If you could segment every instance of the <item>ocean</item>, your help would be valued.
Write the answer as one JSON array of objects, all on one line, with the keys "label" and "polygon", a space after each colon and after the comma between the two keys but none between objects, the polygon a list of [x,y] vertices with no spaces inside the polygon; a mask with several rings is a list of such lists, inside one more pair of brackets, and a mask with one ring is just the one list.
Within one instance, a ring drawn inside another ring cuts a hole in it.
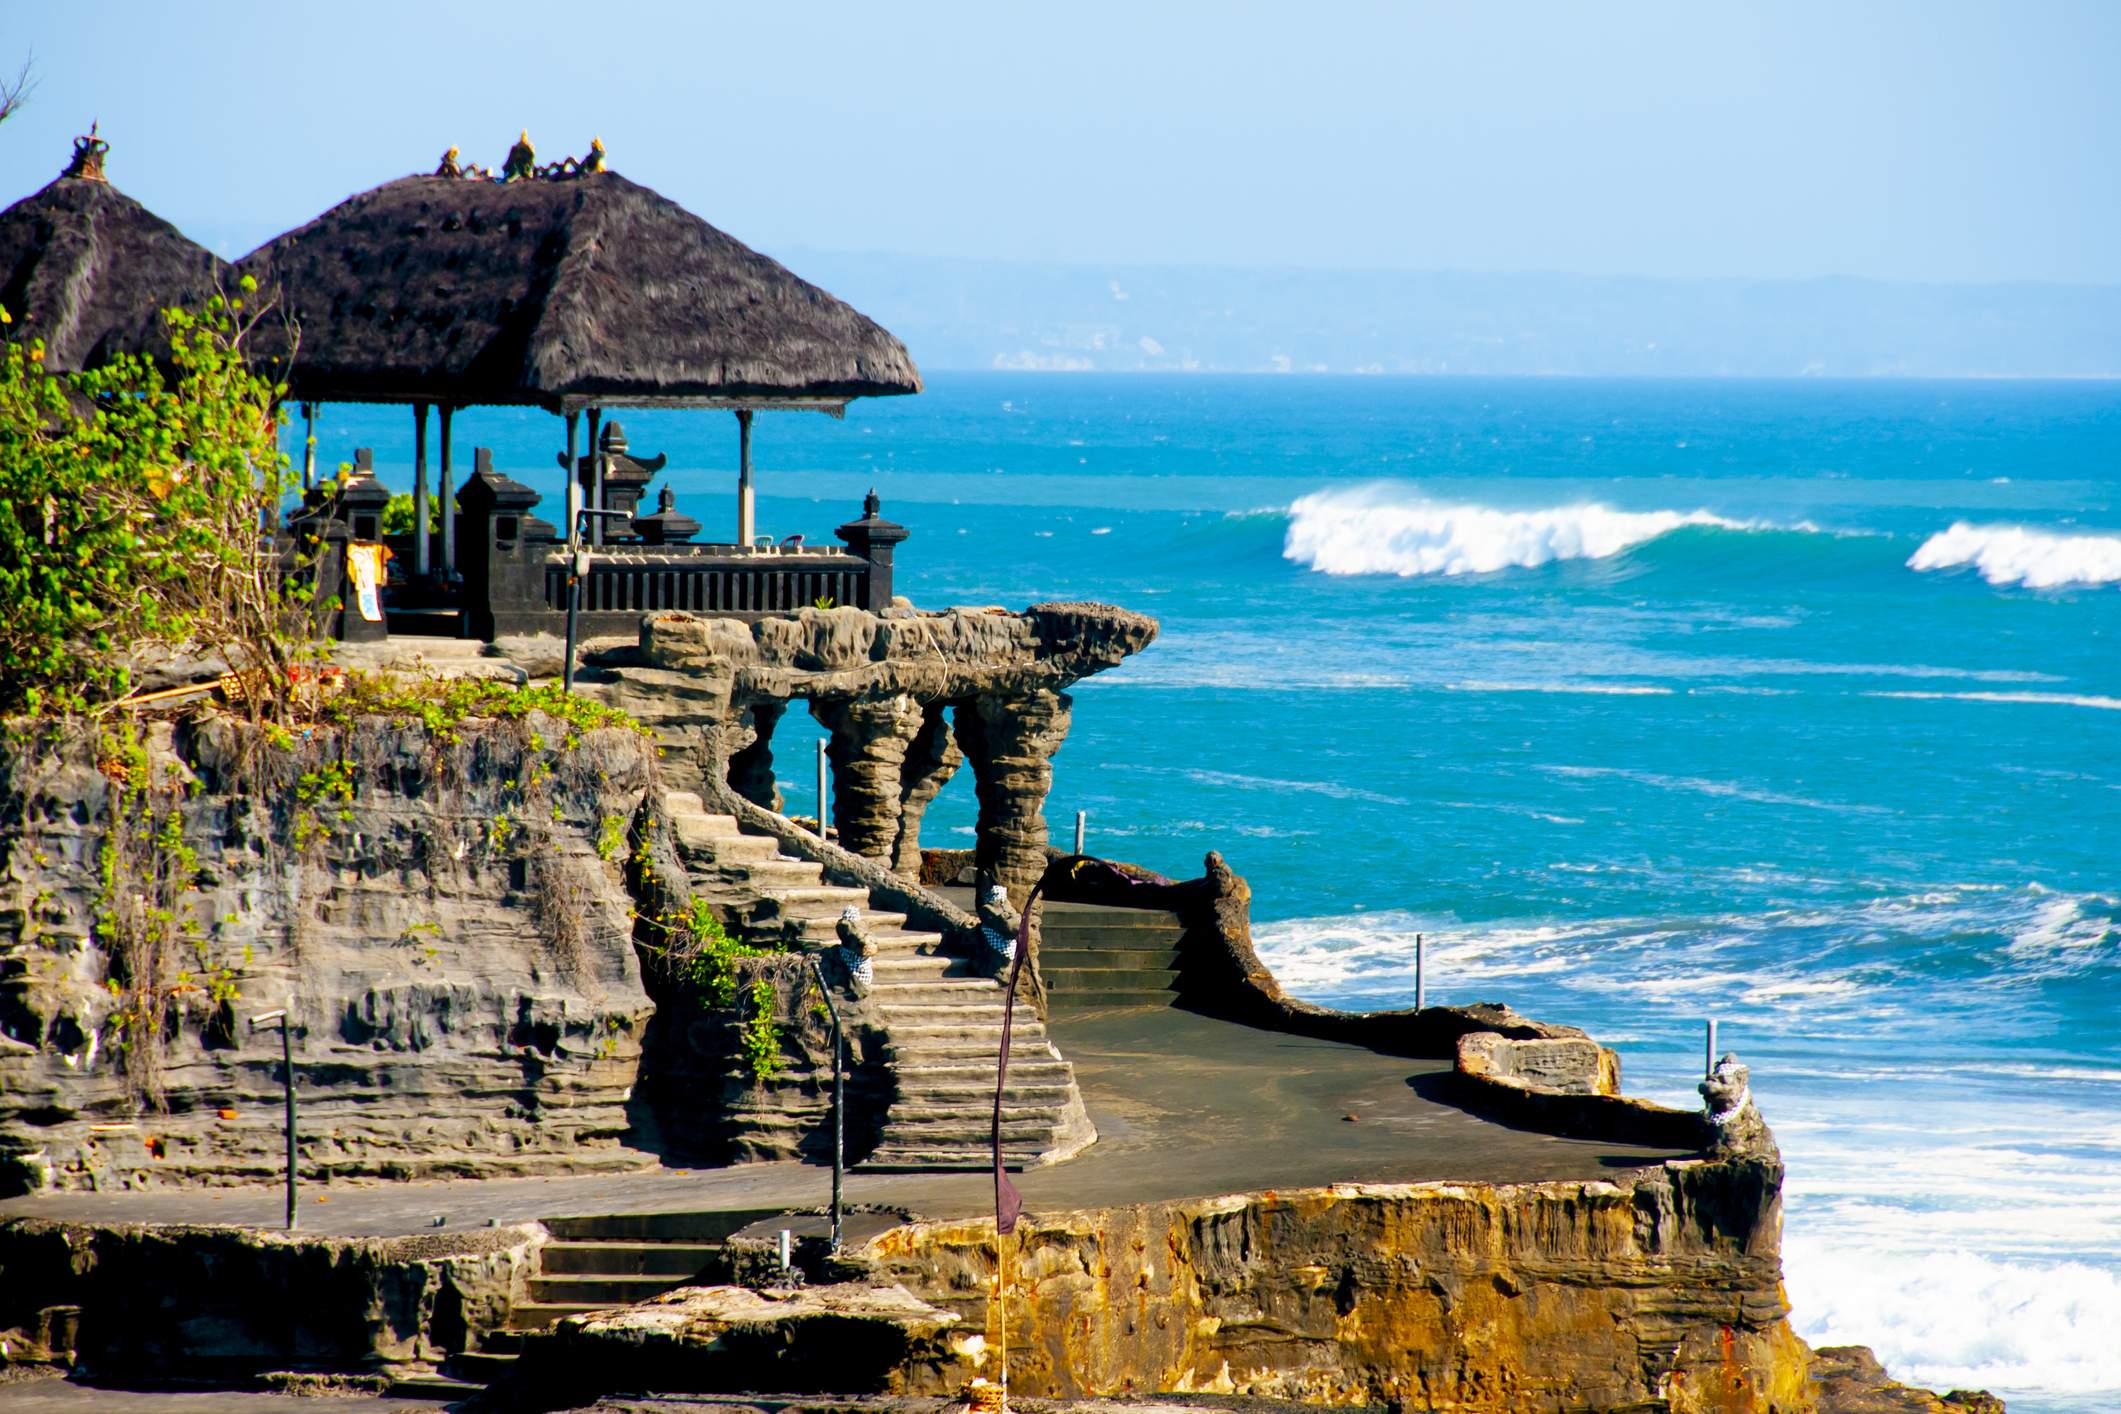
[{"label": "ocean", "polygon": [[[1796,1328],[1811,1342],[1870,1344],[1899,1379],[2006,1393],[2015,1414],[2121,1408],[2121,571],[2121,387],[2103,383],[1507,380],[942,373],[921,397],[855,403],[843,421],[790,412],[757,420],[761,529],[827,540],[872,485],[913,536],[899,551],[899,587],[920,606],[1098,598],[1157,616],[1162,637],[1134,662],[1081,685],[1047,813],[1057,839],[1086,810],[1090,849],[1190,878],[1213,848],[1251,881],[1260,952],[1296,995],[1349,1008],[1408,1004],[1415,935],[1426,934],[1431,1001],[1495,1000],[1587,1030],[1622,1053],[1627,1091],[1691,1108],[1708,1017],[1743,1061],[1789,1165],[1784,1257]],[[621,413],[636,453],[669,452],[679,505],[724,537],[733,531],[735,427],[726,413]],[[504,468],[557,497],[557,418],[473,409],[457,417],[459,465],[483,442]],[[408,490],[410,419],[402,410],[331,407],[319,427],[326,466],[372,444],[385,482]],[[975,812],[963,775],[929,813],[928,844],[963,843]],[[785,789],[808,804],[810,725],[783,726]]]}]

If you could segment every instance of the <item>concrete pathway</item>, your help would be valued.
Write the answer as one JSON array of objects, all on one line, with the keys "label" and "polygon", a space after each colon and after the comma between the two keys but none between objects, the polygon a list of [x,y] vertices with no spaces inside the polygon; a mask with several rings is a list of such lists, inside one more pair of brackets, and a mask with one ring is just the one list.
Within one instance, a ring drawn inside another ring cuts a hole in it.
[{"label": "concrete pathway", "polygon": [[[1667,1151],[1551,1137],[1484,1121],[1436,1098],[1448,1064],[1382,1056],[1363,1048],[1257,1030],[1170,1009],[1134,1009],[1073,1015],[1054,1022],[1052,1036],[1072,1062],[1100,1140],[1073,1161],[1017,1175],[1029,1211],[1054,1211],[1339,1182],[1522,1182],[1613,1177],[1681,1155]],[[822,1205],[830,1197],[829,1169],[795,1162],[713,1169],[672,1167],[621,1175],[304,1188],[302,1229],[342,1235],[394,1235],[449,1228],[589,1213],[783,1208]],[[0,1217],[26,1215],[88,1220],[278,1226],[282,1200],[276,1188],[44,1195],[0,1201]],[[894,1206],[936,1219],[991,1211],[992,1180],[983,1174],[855,1174],[847,1179],[848,1202]]]}]

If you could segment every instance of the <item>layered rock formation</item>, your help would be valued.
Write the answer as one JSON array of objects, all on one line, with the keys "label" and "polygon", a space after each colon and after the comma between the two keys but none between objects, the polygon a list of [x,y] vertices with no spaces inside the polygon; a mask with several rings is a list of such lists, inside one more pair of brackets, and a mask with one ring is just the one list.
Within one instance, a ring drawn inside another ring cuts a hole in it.
[{"label": "layered rock formation", "polygon": [[[1038,1217],[1018,1230],[1008,1290],[1011,1389],[1051,1396],[1199,1390],[1334,1404],[1401,1402],[1408,1408],[1482,1411],[1639,1409],[1809,1411],[1808,1352],[1787,1325],[1778,1261],[1780,1166],[1764,1158],[1670,1166],[1614,1183],[1355,1185]],[[991,1223],[909,1225],[876,1237],[865,1250],[914,1294],[961,1315],[993,1351],[1002,1337],[992,1292],[997,1250]]]},{"label": "layered rock formation", "polygon": [[0,1333],[65,1331],[69,1360],[84,1376],[134,1380],[170,1376],[240,1380],[270,1370],[357,1372],[430,1365],[457,1351],[476,1348],[483,1333],[503,1327],[548,1236],[535,1224],[396,1238],[338,1238],[265,1233],[222,1227],[108,1226],[15,1219],[0,1223]]},{"label": "layered rock formation", "polygon": [[753,623],[672,613],[644,619],[638,653],[614,655],[594,689],[663,733],[674,783],[712,799],[724,784],[764,807],[777,808],[772,785],[771,738],[789,703],[802,700],[830,734],[835,826],[845,848],[917,880],[920,816],[962,761],[971,764],[980,806],[978,865],[983,876],[1003,884],[1020,905],[1043,871],[1046,828],[1041,811],[1051,782],[1051,761],[1069,729],[1067,687],[1144,649],[1157,635],[1155,620],[1107,605],[1040,604],[1020,613],[997,609],[909,610],[810,609]]},{"label": "layered rock formation", "polygon": [[248,1017],[284,1007],[292,1033],[304,1173],[410,1176],[523,1174],[644,1161],[621,1142],[649,1004],[634,951],[631,901],[620,870],[624,829],[654,774],[652,746],[630,730],[588,731],[535,714],[437,731],[375,717],[278,741],[226,717],[148,726],[136,748],[119,736],[18,729],[0,755],[0,855],[7,869],[0,943],[0,1154],[6,1187],[100,1187],[273,1180],[283,1168],[281,1064],[276,1036],[251,1033]]}]

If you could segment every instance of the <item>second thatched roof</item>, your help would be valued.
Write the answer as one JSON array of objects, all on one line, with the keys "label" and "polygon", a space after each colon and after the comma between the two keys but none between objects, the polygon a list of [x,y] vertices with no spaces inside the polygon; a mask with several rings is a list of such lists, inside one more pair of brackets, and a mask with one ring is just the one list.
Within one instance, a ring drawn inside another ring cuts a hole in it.
[{"label": "second thatched roof", "polygon": [[300,341],[289,374],[294,397],[317,401],[408,401],[540,405],[841,403],[855,397],[918,392],[921,378],[902,343],[870,319],[662,196],[613,172],[587,171],[500,182],[481,176],[411,176],[363,193],[260,248],[241,263],[291,317]]},{"label": "second thatched roof", "polygon": [[74,159],[59,178],[0,213],[0,302],[13,322],[4,332],[9,339],[42,338],[47,369],[76,372],[126,352],[165,357],[169,347],[160,312],[170,306],[198,309],[230,282],[226,265],[102,177],[102,160],[108,145],[93,133],[77,140]]}]

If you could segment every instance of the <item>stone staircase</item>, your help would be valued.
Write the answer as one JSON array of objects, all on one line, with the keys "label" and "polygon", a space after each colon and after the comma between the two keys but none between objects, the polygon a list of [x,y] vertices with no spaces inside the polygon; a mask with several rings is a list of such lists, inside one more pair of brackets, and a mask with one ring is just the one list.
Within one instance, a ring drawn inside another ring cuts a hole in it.
[{"label": "stone staircase", "polygon": [[776,1209],[721,1212],[620,1214],[548,1218],[542,1221],[552,1238],[539,1252],[539,1271],[528,1280],[528,1300],[512,1307],[506,1329],[485,1333],[480,1350],[452,1354],[437,1376],[398,1381],[392,1394],[456,1399],[505,1376],[518,1359],[522,1333],[549,1328],[565,1316],[633,1304],[686,1284],[710,1264],[730,1235],[776,1213]]},{"label": "stone staircase", "polygon": [[[903,913],[874,909],[866,889],[828,885],[817,862],[784,855],[773,837],[744,833],[734,816],[708,813],[697,795],[674,792],[664,796],[664,812],[694,893],[721,908],[739,933],[755,930],[799,937],[806,945],[833,946],[840,912],[852,905],[878,949],[868,1007],[887,1033],[894,1090],[875,1148],[859,1163],[864,1169],[975,1170],[990,1165],[995,1061],[999,1051],[1004,1008],[1002,983],[969,960],[948,952],[940,933],[910,929]],[[1033,1007],[1019,997],[1012,1038],[1010,1085],[1003,1102],[1004,1162],[1018,1166],[1059,1161],[1095,1139],[1069,1064],[1051,1043]]]},{"label": "stone staircase", "polygon": [[1042,908],[1040,962],[1047,986],[1050,1008],[1056,1012],[1118,1007],[1169,1006],[1176,1001],[1179,978],[1178,946],[1184,928],[1178,916],[1168,911],[1055,902]]}]

